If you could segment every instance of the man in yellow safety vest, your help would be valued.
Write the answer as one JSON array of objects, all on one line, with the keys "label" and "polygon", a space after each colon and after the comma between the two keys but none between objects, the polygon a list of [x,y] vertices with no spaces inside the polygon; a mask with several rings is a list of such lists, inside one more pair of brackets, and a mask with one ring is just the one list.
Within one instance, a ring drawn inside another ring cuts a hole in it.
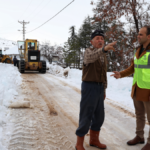
[{"label": "man in yellow safety vest", "polygon": [[[136,137],[126,143],[129,145],[144,144],[145,142],[144,137],[145,117],[145,113],[147,113],[147,118],[150,126],[150,26],[145,26],[141,28],[138,34],[138,41],[140,45],[137,49],[135,54],[134,56],[134,60],[129,68],[120,72],[113,71],[115,72],[110,76],[114,76],[116,79],[125,77],[130,75],[134,73],[133,83],[131,96],[132,96],[134,103],[135,110],[136,116]],[[141,149],[143,150],[150,150],[150,130],[149,132],[149,136],[147,140],[147,144]]]}]

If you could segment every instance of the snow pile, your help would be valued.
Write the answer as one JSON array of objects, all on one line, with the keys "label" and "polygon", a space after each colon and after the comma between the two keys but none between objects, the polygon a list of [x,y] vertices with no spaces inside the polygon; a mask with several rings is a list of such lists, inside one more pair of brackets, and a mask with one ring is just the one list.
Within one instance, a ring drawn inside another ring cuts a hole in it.
[{"label": "snow pile", "polygon": [[[48,64],[47,62],[47,65],[48,71],[46,71],[54,75],[62,77],[67,77],[68,75],[68,73],[70,69],[69,67],[64,69],[62,67],[55,64]],[[67,75],[66,76],[66,74],[67,74]]]},{"label": "snow pile", "polygon": [[19,71],[18,73],[18,68],[13,66],[12,64],[6,64],[0,63],[1,76],[0,81],[0,105],[6,106],[8,107],[10,103],[14,100],[14,96],[17,95],[18,95],[17,88],[21,83],[22,79],[21,79]]},{"label": "snow pile", "polygon": [[15,101],[14,97],[17,95],[18,95],[17,89],[20,84],[21,84],[22,80],[21,76],[20,78],[20,73],[18,71],[17,67],[15,67],[11,64],[8,64],[0,63],[0,68],[1,72],[0,77],[0,150],[5,150],[5,148],[3,148],[1,143],[2,141],[2,131],[3,125],[4,127],[7,122],[7,118],[9,117],[8,110],[9,105],[14,101]]},{"label": "snow pile", "polygon": [[82,71],[77,69],[70,69],[69,73],[68,78],[69,81],[74,83],[79,87],[81,87],[82,75]]},{"label": "snow pile", "polygon": [[[108,84],[106,91],[106,97],[112,100],[117,103],[119,103],[119,105],[123,105],[129,109],[134,109],[133,102],[133,101],[130,95],[131,95],[131,91],[133,78],[132,77],[128,77],[120,79],[116,79],[110,75],[114,73],[112,72],[107,72],[107,76]],[[56,65],[50,65],[50,68],[49,72],[57,76],[62,77],[64,78],[58,78],[60,79],[80,89],[81,89],[82,77],[82,70],[74,69],[68,69],[69,73],[68,72],[68,77],[66,78],[63,77],[63,72],[66,70],[61,67]]]},{"label": "snow pile", "polygon": [[49,70],[48,72],[54,75],[61,76],[63,76],[63,68],[57,65],[49,64],[50,65],[46,64],[49,65],[46,67],[50,69]]}]

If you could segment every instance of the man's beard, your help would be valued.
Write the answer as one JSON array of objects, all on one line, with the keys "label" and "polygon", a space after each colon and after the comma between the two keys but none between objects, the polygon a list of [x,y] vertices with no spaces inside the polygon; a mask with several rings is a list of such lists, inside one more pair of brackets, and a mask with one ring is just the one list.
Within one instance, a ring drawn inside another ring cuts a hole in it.
[{"label": "man's beard", "polygon": [[141,47],[144,43],[148,42],[147,41],[146,38],[144,42],[144,40],[140,42],[138,41]]}]

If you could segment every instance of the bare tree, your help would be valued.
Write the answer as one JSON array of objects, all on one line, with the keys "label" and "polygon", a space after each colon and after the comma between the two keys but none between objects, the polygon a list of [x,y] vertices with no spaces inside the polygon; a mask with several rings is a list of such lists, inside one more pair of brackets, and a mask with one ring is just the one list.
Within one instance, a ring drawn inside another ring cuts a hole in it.
[{"label": "bare tree", "polygon": [[[115,54],[117,57],[121,57],[122,58],[115,61],[114,64],[118,63],[125,66],[122,69],[127,68],[130,64],[133,57],[133,52],[135,48],[136,47],[134,43],[137,41],[137,36],[140,28],[144,26],[145,25],[150,25],[150,4],[144,0],[98,0],[97,4],[96,2],[96,8],[92,11],[94,11],[94,17],[95,19],[93,23],[105,21],[109,24],[110,29],[106,32],[106,36],[110,39],[108,42],[115,41],[119,41],[119,48],[117,43],[117,45]],[[124,22],[120,19],[124,16],[125,20]],[[95,4],[92,1],[91,4]],[[123,29],[125,29],[125,32],[123,32]],[[114,22],[116,22],[115,24],[114,26]],[[120,68],[121,69],[121,65]]]},{"label": "bare tree", "polygon": [[63,47],[55,45],[53,46],[51,46],[50,42],[43,42],[41,46],[40,44],[41,55],[42,55],[46,58],[47,58],[50,63],[52,63],[53,54],[54,55],[58,55],[60,63],[61,62],[62,62],[63,48]]}]

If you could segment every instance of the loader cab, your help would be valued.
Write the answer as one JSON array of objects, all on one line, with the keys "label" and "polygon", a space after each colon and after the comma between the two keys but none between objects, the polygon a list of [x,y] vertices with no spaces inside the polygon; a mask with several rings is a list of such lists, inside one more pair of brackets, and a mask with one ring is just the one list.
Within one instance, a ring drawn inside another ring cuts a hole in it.
[{"label": "loader cab", "polygon": [[36,40],[31,40],[27,39],[24,41],[20,41],[16,42],[18,43],[18,48],[21,60],[25,60],[27,62],[39,62],[40,60],[40,55],[39,46],[39,42]]},{"label": "loader cab", "polygon": [[40,60],[40,55],[39,46],[39,42],[36,40],[26,40],[27,52],[25,53],[28,53],[28,59],[27,57],[28,61],[29,62],[39,62]]}]

